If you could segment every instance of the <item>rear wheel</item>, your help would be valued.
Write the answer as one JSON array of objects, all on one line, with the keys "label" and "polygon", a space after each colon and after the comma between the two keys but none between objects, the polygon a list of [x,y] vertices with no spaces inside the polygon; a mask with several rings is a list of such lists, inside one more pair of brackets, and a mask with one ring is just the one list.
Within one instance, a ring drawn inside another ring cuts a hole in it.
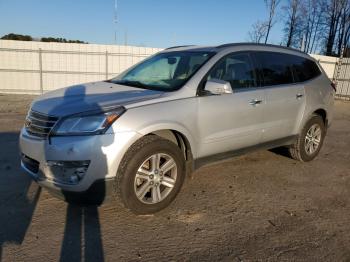
[{"label": "rear wheel", "polygon": [[297,140],[289,149],[290,154],[294,159],[305,162],[313,160],[318,154],[323,144],[324,139],[325,135],[325,127],[323,119],[318,115],[313,115],[310,119],[306,124],[303,129]]},{"label": "rear wheel", "polygon": [[172,142],[154,135],[150,135],[142,138],[133,145],[130,148],[124,156],[116,177],[116,188],[117,196],[125,206],[133,212],[139,214],[146,214],[156,212],[166,207],[173,201],[180,189],[183,183],[185,175],[185,163],[184,158],[179,148]]}]

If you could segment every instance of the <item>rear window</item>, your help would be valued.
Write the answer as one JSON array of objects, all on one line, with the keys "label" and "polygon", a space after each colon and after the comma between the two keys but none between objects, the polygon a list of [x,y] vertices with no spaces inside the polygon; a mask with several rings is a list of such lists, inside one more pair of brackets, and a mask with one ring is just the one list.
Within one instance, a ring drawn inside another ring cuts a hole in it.
[{"label": "rear window", "polygon": [[263,78],[263,82],[265,86],[279,85],[292,83],[294,82],[292,73],[292,69],[291,56],[278,53],[268,52],[257,52],[256,57],[261,67],[262,74]]},{"label": "rear window", "polygon": [[309,59],[303,57],[292,55],[278,53],[272,52],[256,52],[256,58],[259,63],[261,67],[261,73],[263,80],[265,86],[277,85],[293,83],[298,82],[303,82],[319,76],[321,72],[317,64],[313,61]]},{"label": "rear window", "polygon": [[295,81],[298,82],[303,82],[309,80],[318,76],[322,73],[321,72],[319,68],[315,62],[311,60],[302,57],[294,56],[293,57],[293,65]]}]

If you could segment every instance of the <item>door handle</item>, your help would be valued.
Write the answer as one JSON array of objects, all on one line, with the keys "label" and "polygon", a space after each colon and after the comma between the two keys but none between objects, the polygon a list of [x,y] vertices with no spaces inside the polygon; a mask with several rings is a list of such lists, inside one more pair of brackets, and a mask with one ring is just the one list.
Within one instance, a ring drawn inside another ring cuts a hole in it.
[{"label": "door handle", "polygon": [[254,106],[262,103],[262,100],[254,99],[255,100],[251,100],[249,103],[249,104]]},{"label": "door handle", "polygon": [[303,97],[303,94],[299,93],[296,95],[297,100],[298,99],[299,99]]}]

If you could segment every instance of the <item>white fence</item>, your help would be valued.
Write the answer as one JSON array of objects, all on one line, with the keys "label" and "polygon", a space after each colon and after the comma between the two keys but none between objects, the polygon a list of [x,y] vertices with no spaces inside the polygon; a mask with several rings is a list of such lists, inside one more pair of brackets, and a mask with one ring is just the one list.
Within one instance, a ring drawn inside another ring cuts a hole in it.
[{"label": "white fence", "polygon": [[118,74],[132,65],[162,49],[157,48],[153,48],[126,46],[83,44],[52,43],[0,40],[0,92],[5,93],[19,93],[36,94],[66,86],[81,83],[108,79]]},{"label": "white fence", "polygon": [[327,75],[330,79],[333,79],[334,75],[335,68],[339,58],[326,56],[321,55],[309,54],[318,61]]},{"label": "white fence", "polygon": [[[37,94],[62,87],[80,83],[102,80],[108,79],[118,74],[132,65],[162,49],[157,48],[126,46],[106,45],[84,44],[52,43],[0,40],[0,93],[14,93]],[[337,63],[337,58],[317,55],[311,55],[318,60],[330,79],[334,76],[335,67]],[[350,93],[350,86],[348,91],[343,88],[342,91]]]}]

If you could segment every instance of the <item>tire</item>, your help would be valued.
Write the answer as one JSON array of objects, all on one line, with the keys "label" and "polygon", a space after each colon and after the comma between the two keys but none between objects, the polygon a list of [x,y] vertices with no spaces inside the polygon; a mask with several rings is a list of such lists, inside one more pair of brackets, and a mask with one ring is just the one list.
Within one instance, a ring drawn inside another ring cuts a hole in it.
[{"label": "tire", "polygon": [[[307,162],[313,160],[318,154],[323,144],[326,131],[324,122],[321,116],[314,114],[307,122],[302,130],[295,143],[289,147],[289,152],[292,158],[299,161],[303,162]],[[316,135],[311,142],[310,138],[312,133],[312,130],[314,130],[314,134],[319,134],[319,139]],[[316,148],[316,143],[318,144]],[[315,130],[318,130],[317,133]]]},{"label": "tire", "polygon": [[124,156],[119,167],[116,177],[115,189],[118,200],[128,209],[136,214],[149,214],[157,212],[165,208],[173,201],[180,190],[185,178],[185,162],[183,154],[177,146],[172,142],[154,135],[148,135],[135,142],[128,150]]}]

